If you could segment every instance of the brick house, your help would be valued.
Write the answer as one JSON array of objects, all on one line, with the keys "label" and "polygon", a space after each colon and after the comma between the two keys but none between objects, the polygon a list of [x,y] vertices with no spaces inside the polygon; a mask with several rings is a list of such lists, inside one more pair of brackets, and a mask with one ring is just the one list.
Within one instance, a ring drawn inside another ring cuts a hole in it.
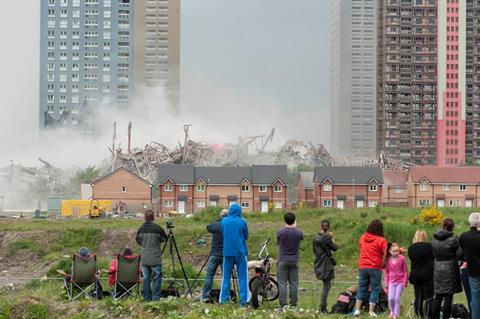
[{"label": "brick house", "polygon": [[121,167],[91,183],[92,191],[92,199],[105,200],[112,200],[114,208],[118,207],[122,210],[133,212],[138,212],[153,208],[152,207],[152,184],[135,174],[125,168]]},{"label": "brick house", "polygon": [[313,178],[314,176],[314,172],[300,172],[296,185],[296,193],[297,207],[315,207],[314,188]]},{"label": "brick house", "polygon": [[377,167],[316,167],[314,173],[315,201],[316,207],[323,207],[327,208],[332,207],[340,208],[365,207],[374,207],[382,203],[382,198],[383,176],[381,169]]},{"label": "brick house", "polygon": [[386,206],[395,207],[404,207],[408,206],[408,191],[406,181],[407,175],[407,171],[397,170],[383,170],[383,174],[384,184],[382,188],[383,192],[382,197],[382,205]]},{"label": "brick house", "polygon": [[440,207],[479,207],[480,173],[480,167],[450,167],[424,166],[415,166],[410,168],[407,177],[408,199],[408,203],[410,207],[418,207],[429,206],[434,204]]},{"label": "brick house", "polygon": [[186,165],[162,165],[159,169],[159,203],[160,211],[176,211],[182,214],[188,214],[200,211],[209,206],[227,207],[233,202],[239,203],[245,212],[254,211],[268,212],[269,205],[273,205],[275,209],[286,209],[288,204],[287,197],[288,179],[286,166],[276,165],[255,165],[251,167],[197,167]]}]

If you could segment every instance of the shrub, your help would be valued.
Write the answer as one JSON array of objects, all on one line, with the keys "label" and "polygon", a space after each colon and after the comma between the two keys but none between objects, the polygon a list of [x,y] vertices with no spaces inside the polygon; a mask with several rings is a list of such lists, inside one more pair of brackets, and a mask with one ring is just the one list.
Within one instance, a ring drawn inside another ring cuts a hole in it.
[{"label": "shrub", "polygon": [[434,205],[428,208],[423,208],[420,213],[418,217],[419,217],[419,221],[427,225],[441,225],[444,218],[444,216],[442,212],[435,206],[437,205]]},{"label": "shrub", "polygon": [[43,304],[35,303],[31,303],[26,306],[25,310],[25,314],[26,318],[37,319],[47,319],[51,317],[50,312],[47,306]]}]

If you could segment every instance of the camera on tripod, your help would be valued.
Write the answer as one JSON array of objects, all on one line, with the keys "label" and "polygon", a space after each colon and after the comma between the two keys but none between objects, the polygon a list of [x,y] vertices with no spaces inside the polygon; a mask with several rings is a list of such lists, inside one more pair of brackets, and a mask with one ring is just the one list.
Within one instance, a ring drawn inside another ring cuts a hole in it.
[{"label": "camera on tripod", "polygon": [[175,227],[173,222],[168,221],[166,222],[167,228],[168,229],[173,229]]}]

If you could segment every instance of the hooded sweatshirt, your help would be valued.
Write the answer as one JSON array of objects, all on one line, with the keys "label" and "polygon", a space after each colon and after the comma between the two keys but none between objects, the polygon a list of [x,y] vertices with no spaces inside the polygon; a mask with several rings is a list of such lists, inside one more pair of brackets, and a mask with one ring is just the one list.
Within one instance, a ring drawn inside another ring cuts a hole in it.
[{"label": "hooded sweatshirt", "polygon": [[387,241],[383,237],[373,234],[366,232],[360,238],[360,254],[358,264],[359,269],[375,269],[382,270],[383,261],[387,246]]},{"label": "hooded sweatshirt", "polygon": [[246,242],[248,238],[248,228],[246,220],[242,218],[242,214],[241,207],[237,204],[232,204],[229,209],[228,216],[221,220],[221,229],[223,236],[223,257],[240,256],[247,256],[248,252]]}]

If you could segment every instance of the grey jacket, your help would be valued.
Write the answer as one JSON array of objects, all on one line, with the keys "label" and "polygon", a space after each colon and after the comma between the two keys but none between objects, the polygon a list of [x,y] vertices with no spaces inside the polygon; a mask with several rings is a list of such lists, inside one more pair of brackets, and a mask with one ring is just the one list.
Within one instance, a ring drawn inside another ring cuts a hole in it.
[{"label": "grey jacket", "polygon": [[142,266],[156,266],[162,264],[162,250],[161,243],[167,241],[167,236],[165,232],[162,227],[157,224],[150,222],[145,222],[137,231],[136,239],[137,243],[141,246],[141,262]]},{"label": "grey jacket", "polygon": [[460,273],[458,260],[462,257],[463,253],[459,245],[458,237],[454,236],[452,232],[441,229],[435,233],[432,242],[432,247],[434,258],[434,290],[435,294],[454,294],[462,291],[462,287],[460,277]]},{"label": "grey jacket", "polygon": [[324,234],[320,233],[313,240],[313,252],[315,256],[314,267],[315,274],[318,280],[330,280],[335,277],[334,268],[331,258],[331,252],[337,250],[337,247],[330,237]]}]

